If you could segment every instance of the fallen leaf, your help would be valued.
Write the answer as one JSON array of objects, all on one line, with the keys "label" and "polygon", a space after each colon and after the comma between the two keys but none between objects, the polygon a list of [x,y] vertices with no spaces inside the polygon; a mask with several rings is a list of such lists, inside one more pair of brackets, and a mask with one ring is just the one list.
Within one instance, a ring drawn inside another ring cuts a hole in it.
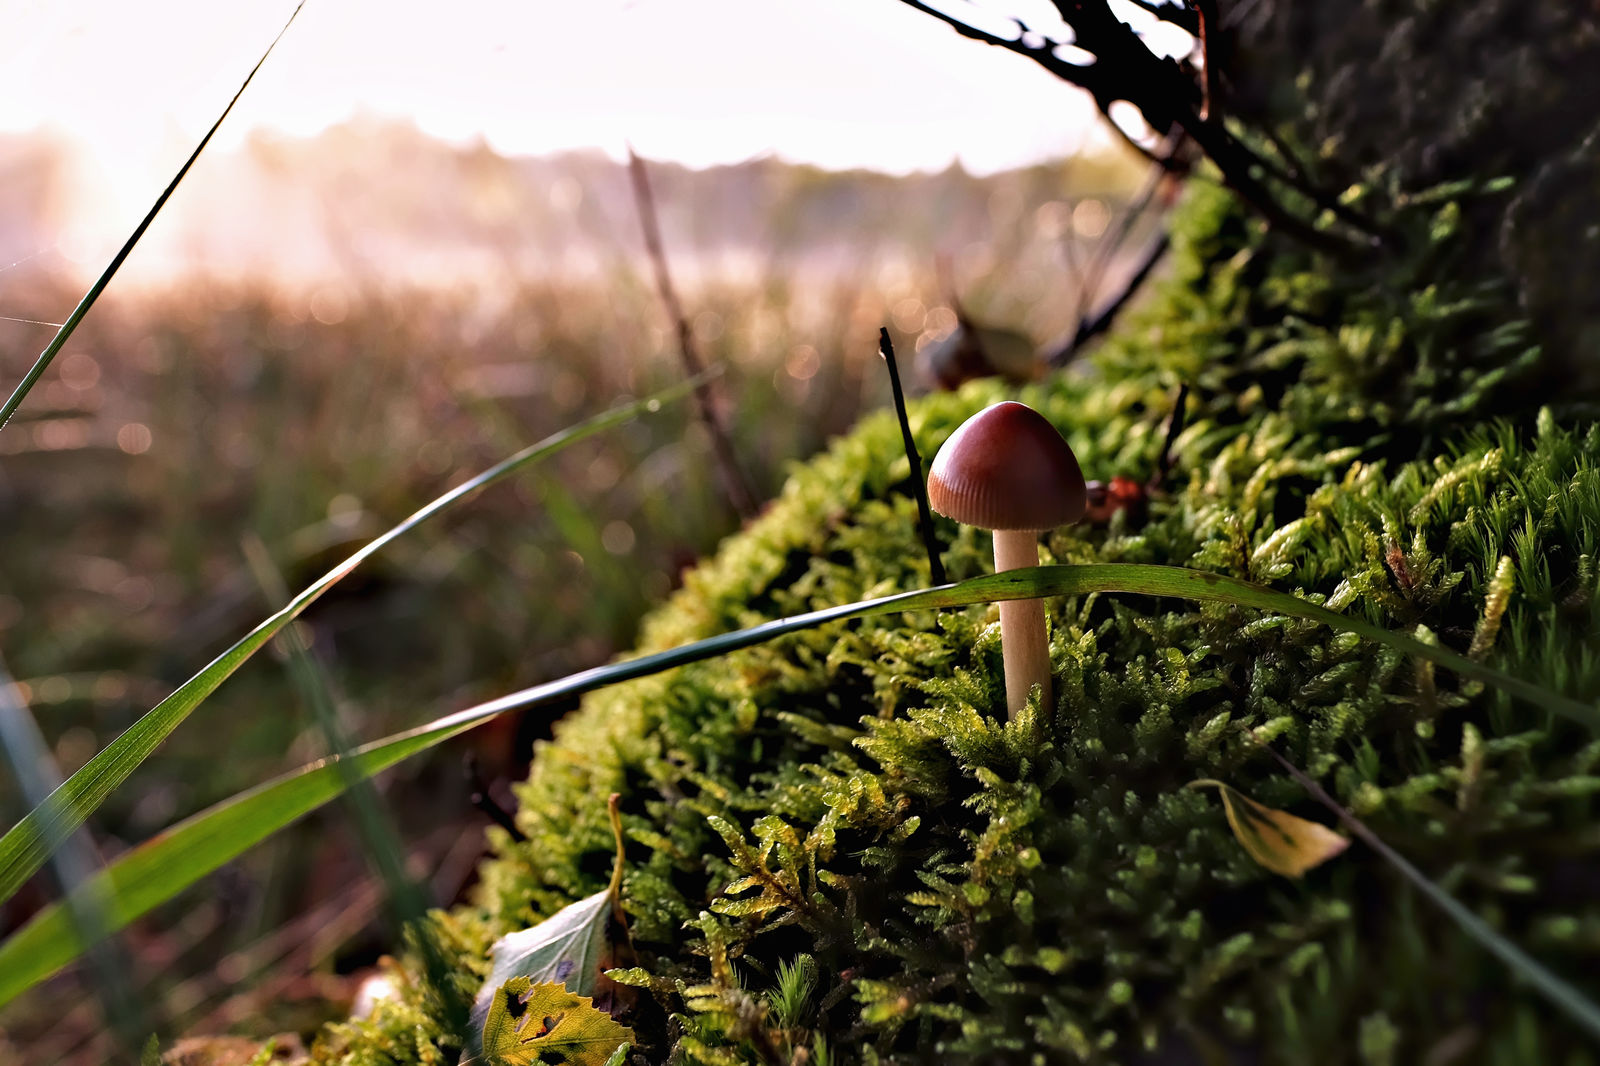
[{"label": "fallen leaf", "polygon": [[563,986],[580,995],[594,995],[608,941],[607,930],[611,909],[610,891],[602,891],[567,906],[548,919],[530,928],[505,935],[495,942],[491,950],[491,972],[479,997],[486,1013],[487,1006],[485,993],[491,992],[513,977],[526,977],[535,983],[552,982]]},{"label": "fallen leaf", "polygon": [[[603,982],[602,971],[616,965],[617,944],[612,934],[612,921],[621,927],[620,892],[624,855],[617,795],[611,797],[609,809],[618,848],[611,881],[606,889],[571,904],[537,925],[502,936],[491,947],[491,969],[471,1009],[471,1045],[477,1045],[479,1034],[484,1033],[500,994],[514,979],[525,979],[532,985],[553,984],[581,997],[593,997],[601,987],[616,988]],[[487,1047],[468,1046],[467,1058]]]},{"label": "fallen leaf", "polygon": [[1189,788],[1216,787],[1221,794],[1228,822],[1235,836],[1252,858],[1270,871],[1293,878],[1302,877],[1306,871],[1341,853],[1348,847],[1350,841],[1323,825],[1261,805],[1225,783],[1210,778],[1191,782]]},{"label": "fallen leaf", "polygon": [[591,998],[577,995],[555,982],[534,983],[524,976],[511,979],[495,991],[482,1033],[484,1056],[489,1066],[534,1066],[538,1064],[562,1064],[566,1066],[609,1066],[621,1046],[632,1042],[635,1034],[592,1005]]}]

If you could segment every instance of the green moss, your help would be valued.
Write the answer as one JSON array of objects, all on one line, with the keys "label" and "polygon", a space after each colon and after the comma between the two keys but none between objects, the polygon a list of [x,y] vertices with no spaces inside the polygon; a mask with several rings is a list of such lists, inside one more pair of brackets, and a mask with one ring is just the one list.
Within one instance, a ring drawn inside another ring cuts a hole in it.
[{"label": "green moss", "polygon": [[[460,968],[447,988],[414,976],[401,1003],[323,1037],[324,1062],[432,1061],[483,971],[488,942],[604,885],[613,850],[604,797],[620,791],[629,846],[624,896],[640,961],[624,979],[645,989],[632,1024],[650,1061],[744,1063],[804,1046],[831,1062],[1162,1061],[1599,1062],[1571,1027],[1359,845],[1295,883],[1258,868],[1229,834],[1219,802],[1184,784],[1219,777],[1269,805],[1328,820],[1258,746],[1266,741],[1308,771],[1419,867],[1557,970],[1600,995],[1600,835],[1595,832],[1600,740],[1495,693],[1318,625],[1221,606],[1098,595],[1050,602],[1057,704],[1007,721],[993,607],[836,624],[591,696],[542,749],[519,795],[523,844],[499,832],[474,905],[433,919],[431,930]],[[1292,253],[1273,252],[1221,194],[1200,192],[1186,210],[1176,274],[1147,313],[1107,347],[1093,372],[1060,378],[1023,394],[1065,432],[1090,478],[1150,471],[1173,382],[1199,386],[1168,488],[1147,516],[1055,530],[1045,542],[1053,561],[1157,562],[1200,568],[1259,581],[1487,658],[1497,666],[1586,699],[1600,695],[1595,561],[1600,552],[1600,429],[1529,407],[1510,384],[1538,358],[1496,297],[1362,281],[1338,286]],[[795,472],[766,514],[724,545],[646,625],[640,650],[654,650],[781,615],[928,584],[899,430],[886,412]],[[911,422],[924,456],[999,390],[981,385],[914,403]],[[990,567],[988,535],[940,521],[953,580]]]}]

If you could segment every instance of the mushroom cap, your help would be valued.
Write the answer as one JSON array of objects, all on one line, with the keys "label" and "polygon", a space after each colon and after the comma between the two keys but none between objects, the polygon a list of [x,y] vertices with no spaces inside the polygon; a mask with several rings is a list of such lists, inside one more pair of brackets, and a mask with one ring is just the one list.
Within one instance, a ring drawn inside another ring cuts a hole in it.
[{"label": "mushroom cap", "polygon": [[1086,509],[1086,484],[1075,456],[1057,430],[1040,414],[1022,403],[1007,401],[990,406],[969,418],[946,441],[933,460],[926,488],[932,509],[961,523],[991,530],[1046,530],[1078,520]]}]

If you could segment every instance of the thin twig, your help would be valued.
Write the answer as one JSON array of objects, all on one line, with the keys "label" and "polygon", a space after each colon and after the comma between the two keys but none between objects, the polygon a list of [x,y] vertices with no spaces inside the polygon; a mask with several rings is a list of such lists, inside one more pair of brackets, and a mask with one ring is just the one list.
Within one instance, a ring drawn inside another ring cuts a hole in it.
[{"label": "thin twig", "polygon": [[[1214,109],[1206,119],[1196,111],[1203,102],[1202,92],[1173,63],[1152,53],[1128,24],[1117,18],[1103,0],[1053,0],[1057,12],[1075,33],[1074,45],[1096,57],[1095,63],[1080,65],[1066,62],[1054,53],[1062,42],[1029,31],[1025,23],[1012,19],[1020,34],[1013,40],[978,29],[919,0],[900,1],[942,21],[964,36],[1026,56],[1060,78],[1089,91],[1101,113],[1108,113],[1112,103],[1121,100],[1134,104],[1152,129],[1167,129],[1176,122],[1219,168],[1223,182],[1271,224],[1308,246],[1347,258],[1382,241],[1376,227],[1358,224],[1334,197],[1297,182],[1290,187],[1315,203],[1329,209],[1368,237],[1362,242],[1319,229],[1287,208],[1252,172],[1262,161],[1218,121]],[[1138,152],[1153,161],[1157,157],[1114,123],[1112,129]]]},{"label": "thin twig", "polygon": [[1178,157],[1186,137],[1176,129],[1168,140],[1167,146],[1150,170],[1136,197],[1123,211],[1116,226],[1096,250],[1096,254],[1090,269],[1089,282],[1092,291],[1097,290],[1111,261],[1144,213],[1149,208],[1168,181],[1186,176]]},{"label": "thin twig", "polygon": [[135,229],[88,291],[0,409],[0,431],[8,423],[22,401],[48,367],[117,272],[157,215],[161,211],[268,57],[298,15],[306,0],[301,0],[216,120],[159,196]]},{"label": "thin twig", "polygon": [[880,327],[880,352],[888,367],[894,402],[902,433],[905,450],[909,463],[919,511],[919,528],[929,561],[931,582],[935,586],[944,584],[946,580],[920,459],[909,424],[908,416],[893,346],[887,328]]},{"label": "thin twig", "polygon": [[1217,77],[1216,56],[1214,47],[1218,20],[1215,0],[1193,0],[1197,26],[1197,36],[1203,67],[1201,74],[1201,102],[1198,114],[1202,120],[1210,120],[1212,113],[1212,105],[1217,93]]},{"label": "thin twig", "polygon": [[1108,103],[1100,108],[1100,114],[1113,133],[1121,139],[1126,146],[1161,170],[1166,171],[1177,170],[1178,164],[1158,154],[1153,149],[1142,144],[1110,116]]},{"label": "thin twig", "polygon": [[1260,167],[1263,173],[1276,180],[1290,190],[1308,199],[1320,209],[1328,211],[1348,226],[1383,241],[1395,240],[1395,232],[1341,201],[1337,197],[1319,188],[1279,136],[1263,126],[1258,129],[1286,159],[1282,164],[1257,151],[1241,138],[1230,134],[1253,165]]},{"label": "thin twig", "polygon": [[[1294,214],[1279,201],[1264,184],[1249,172],[1261,159],[1217,121],[1204,121],[1192,112],[1179,112],[1178,122],[1217,166],[1225,184],[1259,212],[1267,222],[1310,247],[1336,255],[1349,257],[1358,250],[1357,245],[1346,239],[1316,228],[1308,221]],[[1323,194],[1296,186],[1297,191],[1315,201]],[[1379,239],[1375,233],[1361,245],[1369,247]]]},{"label": "thin twig", "polygon": [[1309,171],[1302,161],[1270,123],[1264,123],[1254,127],[1248,127],[1261,134],[1278,153],[1282,159],[1282,166],[1298,181],[1309,181]]},{"label": "thin twig", "polygon": [[1081,307],[1089,285],[1090,267],[1084,261],[1083,256],[1078,246],[1077,238],[1069,220],[1061,245],[1071,281],[1074,287],[1080,310],[1076,318],[1081,318]]},{"label": "thin twig", "polygon": [[1189,384],[1185,382],[1179,386],[1167,422],[1162,449],[1158,457],[1156,468],[1149,483],[1153,487],[1164,484],[1172,462],[1172,450],[1176,439],[1184,426],[1186,413],[1186,403],[1190,388]]},{"label": "thin twig", "polygon": [[1182,2],[1159,3],[1154,0],[1130,0],[1128,1],[1155,16],[1160,20],[1175,25],[1194,36],[1200,35],[1201,30],[1200,19],[1196,12],[1185,6]]},{"label": "thin twig", "polygon": [[[1176,128],[1167,136],[1165,150],[1155,159],[1144,183],[1135,198],[1121,213],[1116,225],[1097,247],[1085,280],[1079,286],[1073,335],[1070,343],[1051,355],[1053,366],[1068,361],[1090,334],[1084,328],[1100,296],[1100,289],[1110,265],[1137,223],[1167,181],[1175,178],[1182,168],[1180,154],[1186,136]],[[1144,279],[1136,273],[1136,280],[1112,303],[1110,315],[1096,315],[1105,327],[1133,289]]]},{"label": "thin twig", "polygon": [[[1064,43],[1034,32],[1020,19],[1010,19],[1020,34],[1017,39],[1005,38],[977,28],[947,13],[918,0],[900,0],[904,4],[944,22],[962,36],[1030,58],[1061,79],[1090,91],[1099,101],[1108,82],[1098,65],[1082,66],[1066,62],[1054,54],[1054,50]],[[1028,40],[1038,38],[1042,43],[1037,46],[1029,45]]]},{"label": "thin twig", "polygon": [[1045,356],[1046,363],[1054,368],[1068,364],[1088,341],[1108,330],[1124,307],[1143,285],[1170,247],[1170,236],[1163,231],[1150,245],[1135,272],[1113,298],[1106,303],[1090,318],[1080,321],[1070,338],[1061,346]]},{"label": "thin twig", "polygon": [[1497,932],[1472,911],[1428,878],[1329,794],[1315,781],[1271,747],[1263,745],[1264,749],[1316,800],[1336,816],[1342,824],[1389,863],[1408,881],[1444,911],[1480,943],[1594,1038],[1600,1040],[1600,1009],[1581,992]]},{"label": "thin twig", "polygon": [[[629,146],[629,168],[634,195],[648,252],[652,262],[660,298],[675,327],[682,361],[689,376],[697,376],[703,372],[704,364],[695,346],[692,330],[672,282],[661,236],[651,185],[644,163]],[[713,455],[729,502],[743,519],[752,518],[756,512],[755,498],[738,463],[736,452],[718,414],[709,381],[697,388],[695,394],[698,412],[710,438]]]}]

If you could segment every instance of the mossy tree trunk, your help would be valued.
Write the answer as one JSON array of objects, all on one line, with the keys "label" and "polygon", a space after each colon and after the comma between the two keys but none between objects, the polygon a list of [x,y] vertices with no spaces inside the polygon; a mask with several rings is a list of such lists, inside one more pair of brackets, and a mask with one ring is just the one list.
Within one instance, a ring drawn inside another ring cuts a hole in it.
[{"label": "mossy tree trunk", "polygon": [[1459,276],[1506,285],[1550,359],[1535,385],[1559,385],[1568,398],[1574,376],[1592,394],[1600,326],[1600,249],[1600,39],[1600,8],[1590,0],[1321,0],[1315,4],[1281,0],[1239,1],[1223,7],[1217,62],[1224,75],[1225,105],[1246,127],[1282,132],[1305,150],[1304,162],[1314,178],[1335,190],[1378,179],[1401,196],[1444,184],[1509,177],[1515,181],[1506,196],[1475,201],[1462,222],[1466,245],[1450,266]]}]

